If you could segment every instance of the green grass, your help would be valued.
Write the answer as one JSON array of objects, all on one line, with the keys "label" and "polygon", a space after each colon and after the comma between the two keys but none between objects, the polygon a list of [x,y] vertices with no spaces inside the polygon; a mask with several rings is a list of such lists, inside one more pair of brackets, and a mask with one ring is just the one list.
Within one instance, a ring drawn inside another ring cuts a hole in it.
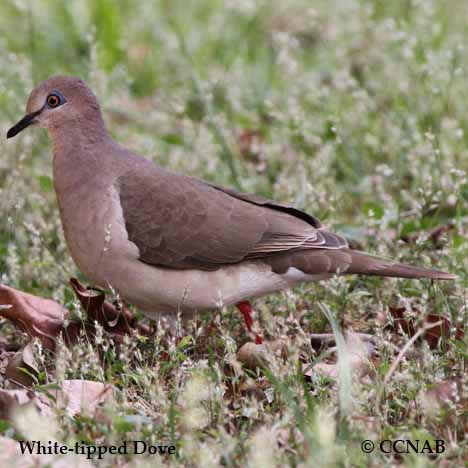
[{"label": "green grass", "polygon": [[[37,1],[1,0],[0,11],[0,131],[4,133],[22,116],[31,87],[53,74],[77,74],[86,80],[99,95],[110,130],[118,141],[168,168],[291,203],[318,216],[325,224],[358,243],[361,249],[378,254],[459,274],[454,284],[344,277],[256,300],[255,305],[263,332],[271,338],[288,335],[294,340],[289,359],[274,358],[267,376],[267,391],[228,394],[233,383],[265,382],[265,374],[225,370],[246,338],[239,316],[231,309],[204,315],[187,333],[194,338],[183,347],[165,346],[164,340],[133,337],[118,348],[105,337],[98,347],[85,342],[44,356],[41,385],[67,378],[83,378],[108,382],[116,388],[117,400],[96,418],[57,416],[59,441],[84,440],[105,445],[122,439],[177,443],[178,456],[164,460],[174,466],[273,466],[363,466],[426,465],[461,466],[466,457],[466,408],[459,402],[432,416],[417,405],[417,395],[440,381],[458,378],[466,385],[466,341],[451,338],[434,350],[417,342],[382,390],[383,377],[408,339],[383,329],[390,320],[389,306],[398,300],[421,312],[445,315],[455,324],[466,323],[468,199],[468,91],[467,4],[463,0],[325,1],[175,0],[134,2],[129,0]],[[33,130],[11,141],[0,140],[0,279],[8,285],[74,306],[67,279],[78,273],[65,248],[51,178],[51,147],[44,130]],[[334,329],[359,331],[382,337],[374,377],[354,380],[344,390],[326,379],[306,380],[301,369],[318,359],[306,335],[332,330],[322,310],[335,316]],[[445,439],[448,449],[435,460],[424,455],[362,454],[360,441],[405,438]],[[432,227],[452,221],[456,226],[438,248],[424,236]],[[258,132],[257,144],[242,152],[240,142],[248,130]],[[220,335],[205,342],[200,337],[213,319],[219,324]],[[0,334],[10,341],[17,334],[2,321]],[[8,424],[2,435],[18,439],[19,433]],[[130,458],[131,467],[144,462],[142,455]],[[413,233],[418,240],[410,244],[401,239]],[[169,351],[169,362],[158,359]],[[117,462],[109,457],[103,467]],[[2,388],[11,384],[2,377]]]}]

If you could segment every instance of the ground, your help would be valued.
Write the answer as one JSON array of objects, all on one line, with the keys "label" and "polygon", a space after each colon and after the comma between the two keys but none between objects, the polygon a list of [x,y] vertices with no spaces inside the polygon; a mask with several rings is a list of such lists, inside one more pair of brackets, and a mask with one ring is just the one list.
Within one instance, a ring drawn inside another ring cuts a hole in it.
[{"label": "ground", "polygon": [[[315,215],[361,250],[419,265],[432,266],[458,275],[457,281],[437,282],[355,277],[342,277],[255,300],[255,324],[267,340],[287,339],[286,352],[266,350],[269,366],[247,370],[236,351],[254,338],[246,333],[240,314],[233,308],[203,314],[183,332],[184,339],[170,341],[162,332],[150,337],[134,332],[119,343],[102,331],[92,341],[83,336],[70,348],[59,342],[54,352],[46,350],[36,338],[32,346],[38,369],[33,385],[38,394],[72,379],[108,383],[114,395],[90,415],[55,410],[40,419],[40,438],[70,444],[79,441],[102,446],[140,439],[152,444],[176,444],[177,455],[105,456],[99,466],[169,465],[174,466],[462,466],[467,457],[466,344],[462,329],[467,320],[466,291],[468,188],[468,96],[467,3],[462,0],[395,0],[391,2],[365,0],[179,1],[86,0],[81,2],[2,0],[0,7],[0,131],[4,134],[23,114],[28,94],[35,84],[56,73],[82,76],[98,94],[109,129],[119,142],[167,168],[290,203]],[[13,140],[0,140],[0,283],[63,303],[74,317],[82,316],[68,279],[79,275],[65,248],[51,176],[51,145],[44,130],[29,129]],[[439,454],[385,453],[377,447],[382,440],[445,440],[445,451]],[[33,438],[34,413],[21,425],[14,415],[0,422],[3,440]],[[0,334],[2,342],[24,346],[30,338],[2,318]],[[358,331],[374,344],[371,352],[356,353]],[[429,335],[425,323],[445,317],[444,328]],[[332,350],[322,337],[311,339],[317,333],[333,333],[338,347]],[[361,446],[364,440],[373,440],[377,449],[366,455]],[[14,384],[1,374],[1,388],[12,389]],[[442,393],[449,385],[458,388],[456,397]]]}]

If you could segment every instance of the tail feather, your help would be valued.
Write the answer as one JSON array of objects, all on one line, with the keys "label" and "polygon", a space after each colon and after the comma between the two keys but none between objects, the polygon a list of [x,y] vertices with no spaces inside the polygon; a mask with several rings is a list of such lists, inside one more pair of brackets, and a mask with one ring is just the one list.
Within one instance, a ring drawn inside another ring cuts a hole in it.
[{"label": "tail feather", "polygon": [[436,270],[412,266],[375,257],[358,251],[348,250],[348,252],[351,256],[351,262],[348,269],[346,270],[346,274],[360,274],[376,276],[408,278],[427,278],[441,280],[452,280],[457,278],[453,274]]}]

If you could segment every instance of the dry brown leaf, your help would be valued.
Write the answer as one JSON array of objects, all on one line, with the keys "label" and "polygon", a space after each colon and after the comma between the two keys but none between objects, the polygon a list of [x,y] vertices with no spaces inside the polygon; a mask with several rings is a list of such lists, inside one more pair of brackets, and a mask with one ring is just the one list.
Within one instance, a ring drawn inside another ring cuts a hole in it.
[{"label": "dry brown leaf", "polygon": [[40,338],[45,347],[52,349],[55,344],[55,337],[62,331],[64,319],[69,312],[63,306],[52,300],[39,297],[20,291],[16,290],[5,285],[0,285],[0,304],[12,306],[7,308],[2,307],[0,310],[0,315],[11,321],[19,328],[26,332],[33,337],[35,336]]},{"label": "dry brown leaf", "polygon": [[249,369],[254,369],[258,367],[268,367],[268,357],[270,352],[280,352],[283,356],[287,354],[287,341],[283,339],[280,339],[269,342],[265,342],[262,344],[257,344],[250,342],[245,343],[238,351],[236,355],[237,360],[243,364],[243,366]]},{"label": "dry brown leaf", "polygon": [[113,391],[110,385],[99,382],[83,380],[64,380],[60,389],[47,391],[53,399],[51,399],[42,393],[36,392],[32,389],[26,390],[4,390],[0,389],[0,419],[9,419],[13,410],[20,406],[31,403],[38,409],[41,414],[50,414],[52,406],[56,406],[64,409],[70,416],[74,416],[78,414],[93,416],[98,406],[102,403],[109,401],[113,398]]},{"label": "dry brown leaf", "polygon": [[265,344],[256,344],[251,342],[247,342],[237,351],[236,356],[237,360],[243,364],[246,368],[250,369],[254,369],[258,367],[265,367],[268,361],[267,356],[267,352]]},{"label": "dry brown leaf", "polygon": [[[434,327],[428,328],[422,338],[427,341],[431,348],[436,348],[441,338],[446,339],[450,338],[451,330],[451,323],[449,319],[440,315],[434,314],[427,314],[425,323],[428,324],[443,322],[439,325],[434,325]],[[397,331],[400,330],[411,337],[415,335],[416,331],[416,319],[410,316],[410,314],[405,307],[389,307],[390,314],[392,315],[394,323],[394,327]],[[455,333],[455,339],[463,339],[464,335],[464,330],[459,327]],[[421,314],[419,310],[415,308],[414,312],[418,315]]]},{"label": "dry brown leaf", "polygon": [[99,382],[83,380],[64,380],[61,390],[56,391],[56,397],[57,405],[64,408],[71,417],[77,414],[86,415],[93,415],[100,404],[112,399],[113,391],[110,385]]},{"label": "dry brown leaf", "polygon": [[[351,369],[353,375],[359,378],[361,378],[369,374],[372,370],[372,363],[371,359],[374,353],[374,347],[370,341],[363,341],[358,333],[347,333],[346,338],[346,348]],[[331,363],[319,362],[311,369],[305,373],[306,377],[311,377],[315,374],[319,374],[334,379],[339,378],[338,363]]]},{"label": "dry brown leaf", "polygon": [[148,325],[137,323],[136,317],[125,307],[121,310],[106,301],[104,293],[89,290],[76,279],[72,278],[70,283],[81,304],[87,313],[87,320],[84,324],[81,320],[72,320],[66,328],[64,321],[68,314],[68,310],[53,300],[43,298],[19,291],[4,285],[0,285],[0,315],[12,321],[14,325],[23,330],[33,337],[38,337],[45,348],[54,350],[56,339],[62,333],[67,345],[75,342],[83,329],[89,337],[93,337],[95,333],[95,320],[115,339],[121,339],[122,335],[133,333],[136,329],[140,334],[149,335],[153,332]]},{"label": "dry brown leaf", "polygon": [[92,322],[97,321],[108,332],[117,335],[131,334],[137,329],[142,335],[151,335],[151,328],[144,324],[139,324],[134,316],[124,304],[119,308],[105,300],[105,292],[87,288],[75,278],[70,278],[70,284],[87,315],[88,320]]},{"label": "dry brown leaf", "polygon": [[[309,335],[311,343],[313,349],[319,351],[325,346],[335,342],[335,337],[333,333],[310,333]],[[354,333],[353,331],[353,335],[357,336],[361,341],[374,343],[376,338],[372,335],[364,333]]]},{"label": "dry brown leaf", "polygon": [[336,364],[331,364],[323,362],[318,362],[313,368],[308,370],[304,373],[306,377],[311,378],[315,375],[318,375],[328,377],[332,379],[338,379],[338,368]]},{"label": "dry brown leaf", "polygon": [[14,383],[22,387],[28,387],[37,381],[37,376],[39,373],[34,356],[32,347],[32,343],[28,343],[21,350],[16,353],[9,359],[8,364],[5,370],[5,377]]}]

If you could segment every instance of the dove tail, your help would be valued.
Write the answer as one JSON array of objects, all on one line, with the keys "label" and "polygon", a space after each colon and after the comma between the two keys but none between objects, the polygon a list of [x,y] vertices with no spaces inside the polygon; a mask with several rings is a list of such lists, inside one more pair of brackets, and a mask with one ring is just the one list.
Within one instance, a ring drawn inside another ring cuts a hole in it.
[{"label": "dove tail", "polygon": [[345,274],[359,274],[376,276],[389,277],[412,278],[427,278],[441,280],[452,280],[457,278],[453,274],[436,270],[412,266],[375,257],[358,251],[350,250],[346,251],[351,255],[351,262]]}]

